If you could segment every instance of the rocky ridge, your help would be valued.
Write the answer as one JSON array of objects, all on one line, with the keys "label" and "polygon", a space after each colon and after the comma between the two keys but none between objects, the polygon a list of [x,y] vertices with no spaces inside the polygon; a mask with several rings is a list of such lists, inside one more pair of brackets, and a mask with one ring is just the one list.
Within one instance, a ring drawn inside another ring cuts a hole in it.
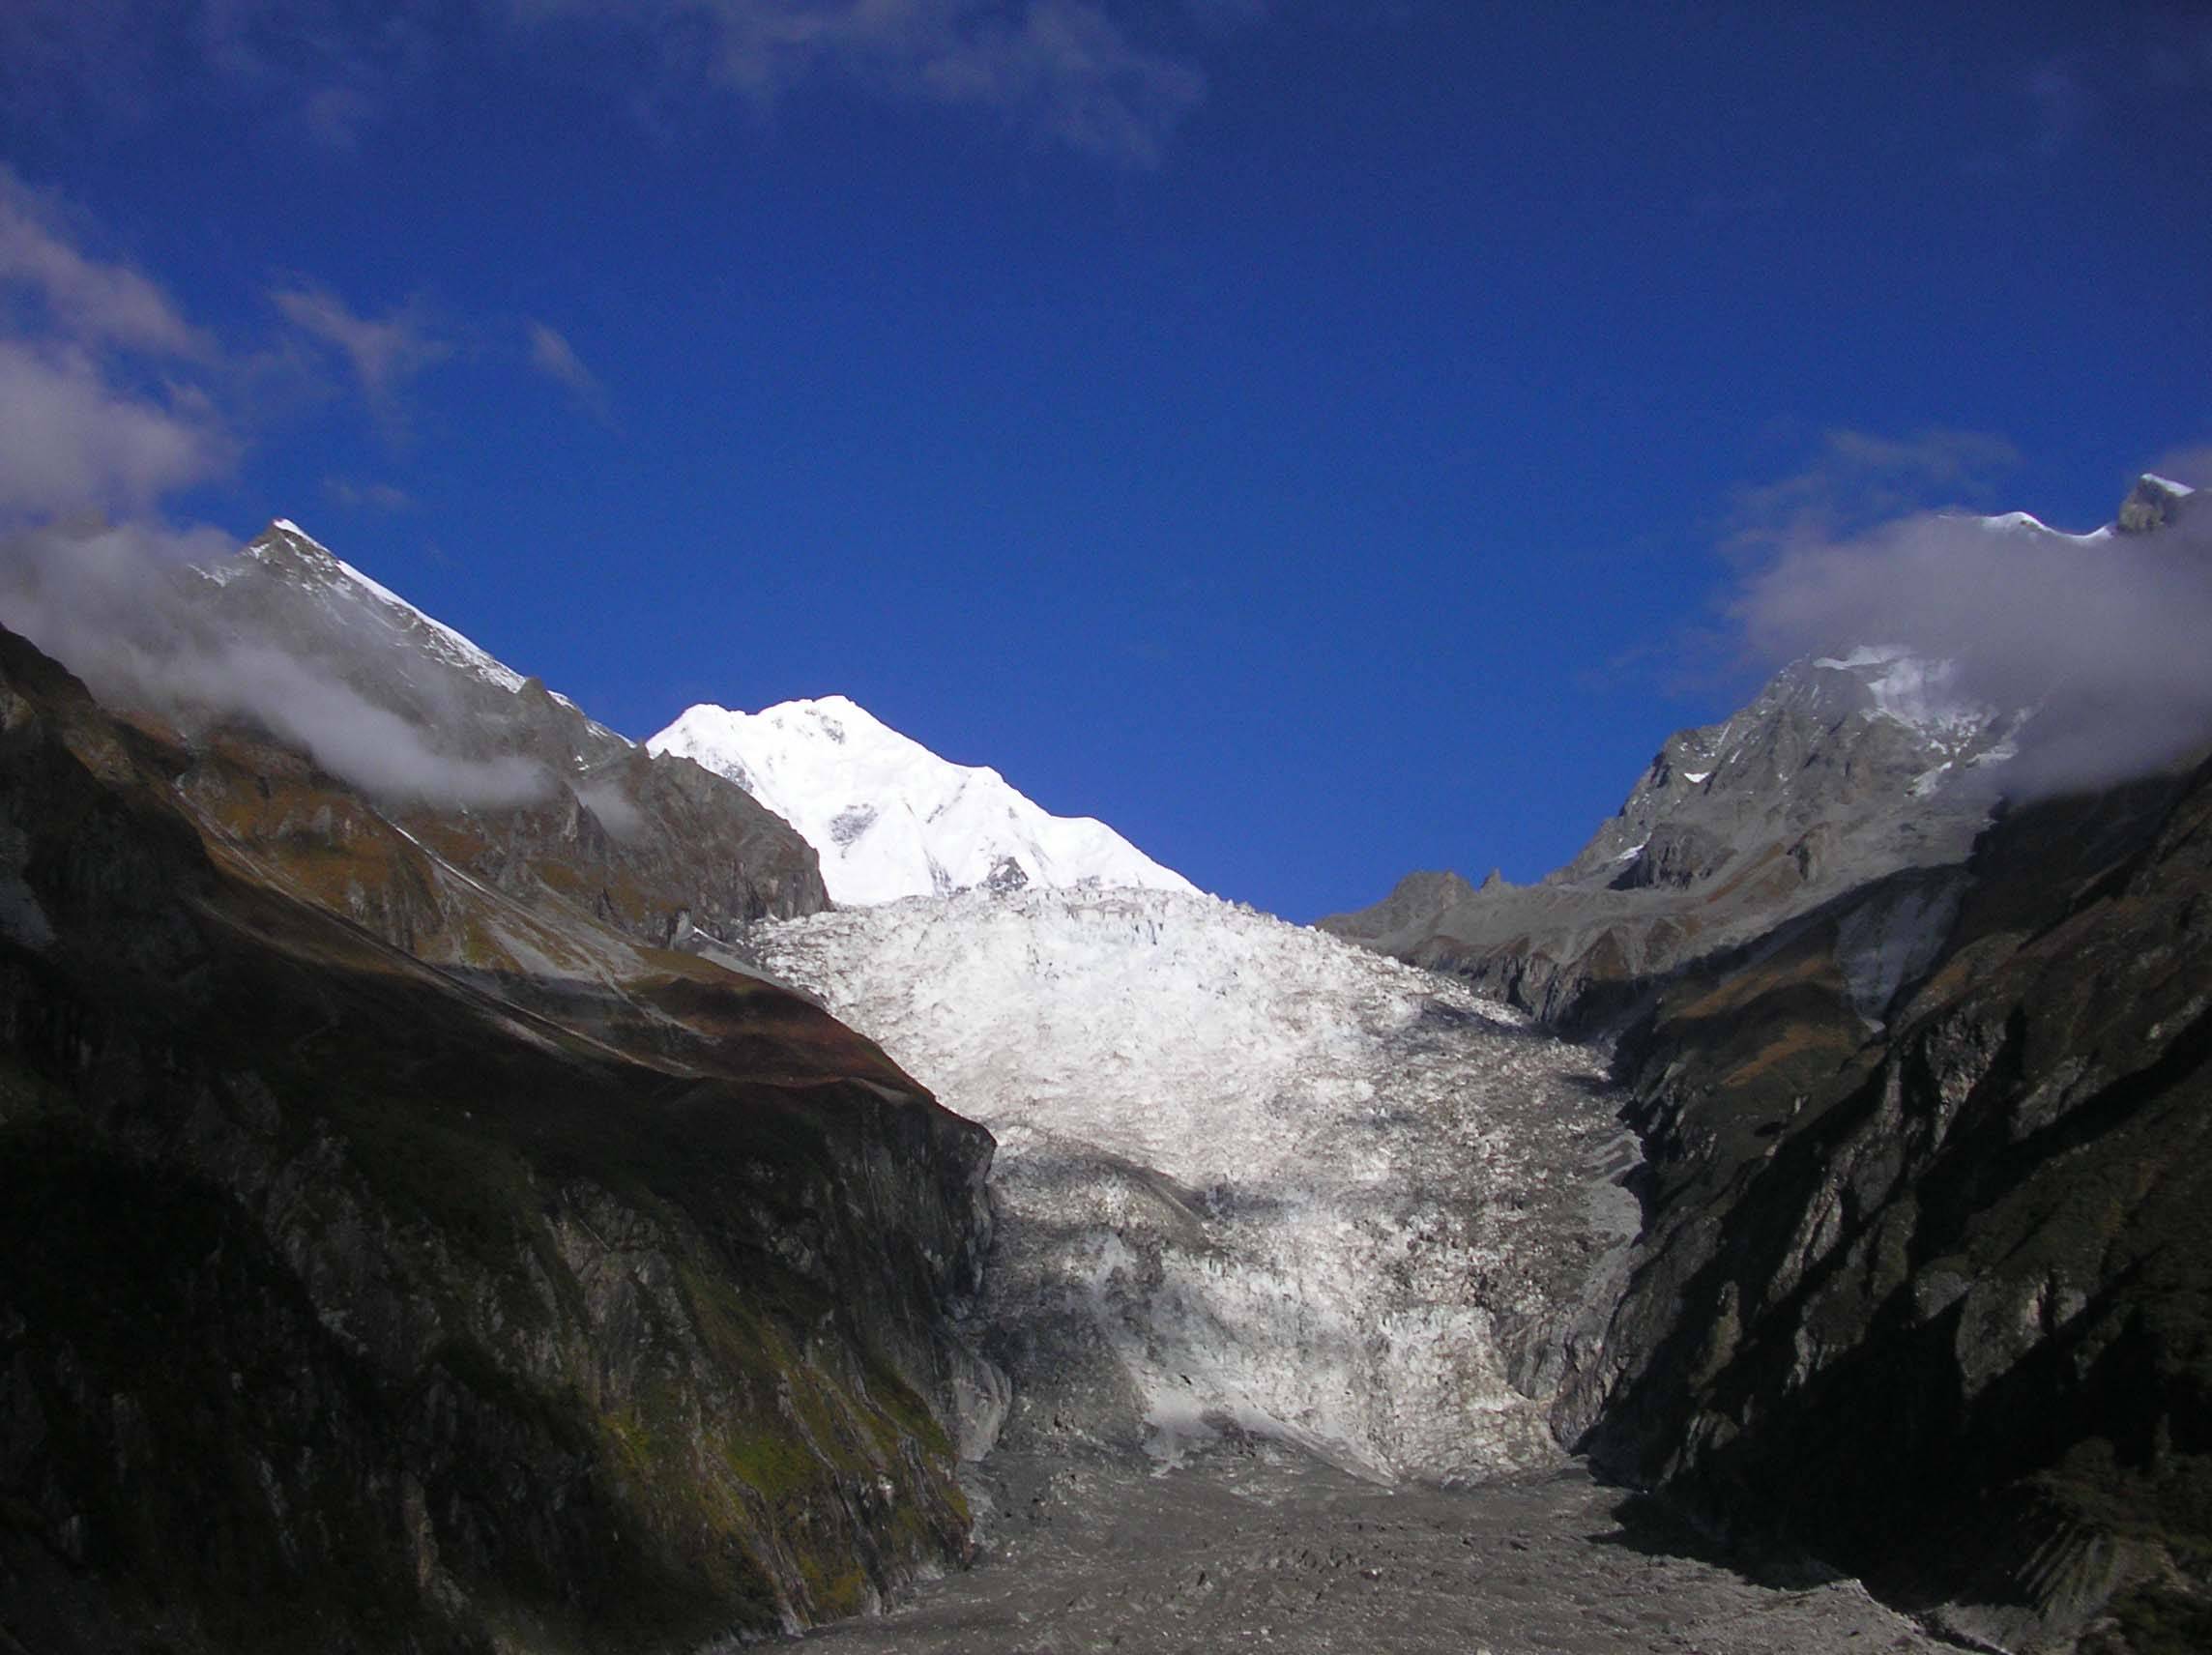
[{"label": "rocky ridge", "polygon": [[[2210,769],[2197,758],[2123,786],[2015,807],[2000,790],[2019,718],[1944,695],[1941,671],[1871,648],[1795,664],[1733,719],[1671,739],[1616,816],[1565,869],[1522,890],[1416,876],[1381,908],[1324,922],[1329,929],[1503,992],[1557,1027],[1607,1035],[1646,1161],[1644,1234],[1580,1405],[1593,1424],[1581,1445],[1616,1476],[1658,1490],[1723,1534],[1793,1538],[1974,1645],[2014,1650],[2184,1650],[2212,1642],[2212,1285],[2202,1138],[2212,1116]],[[2146,477],[2105,535],[2159,534],[2176,556],[2207,555],[2191,492]],[[1994,520],[1997,531],[2049,535],[2033,521]]]},{"label": "rocky ridge", "polygon": [[1943,670],[1893,650],[1868,649],[1785,667],[1747,707],[1721,723],[1671,736],[1618,811],[1570,863],[1530,887],[1493,879],[1477,891],[1453,876],[1413,874],[1381,906],[1318,921],[1320,928],[1412,962],[1452,972],[1571,1032],[1615,1030],[1644,984],[1692,960],[1740,944],[1834,895],[1903,869],[1962,862],[1999,798],[1994,777],[2011,752],[2017,718],[1951,698]]},{"label": "rocky ridge", "polygon": [[[817,912],[830,905],[815,851],[792,827],[734,785],[681,757],[655,755],[602,726],[536,679],[524,677],[355,569],[289,522],[278,522],[234,557],[194,569],[183,582],[186,611],[207,630],[201,649],[275,651],[312,664],[369,708],[395,717],[446,764],[412,789],[369,790],[386,816],[426,840],[453,867],[560,919],[577,909],[641,943],[679,944],[695,931],[714,939],[754,918]],[[423,917],[403,913],[384,921],[401,927]]]}]

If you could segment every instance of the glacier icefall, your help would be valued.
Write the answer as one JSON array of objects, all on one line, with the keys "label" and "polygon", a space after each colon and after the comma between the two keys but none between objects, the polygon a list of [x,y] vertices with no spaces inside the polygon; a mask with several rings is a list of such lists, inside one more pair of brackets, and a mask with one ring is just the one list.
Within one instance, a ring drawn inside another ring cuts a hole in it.
[{"label": "glacier icefall", "polygon": [[749,938],[768,968],[812,991],[955,1110],[990,1127],[1001,1145],[991,1185],[1000,1225],[976,1332],[1016,1381],[1012,1431],[1033,1439],[1137,1445],[1171,1463],[1195,1441],[1238,1431],[1284,1438],[1373,1477],[1475,1478],[1552,1463],[1560,1452],[1547,1424],[1570,1336],[1587,1337],[1601,1278],[1636,1231],[1637,1206],[1616,1176],[1634,1149],[1614,1117],[1599,1054],[1539,1034],[1521,1015],[1458,984],[1219,899],[1164,890],[1033,890],[925,898],[759,926]]}]

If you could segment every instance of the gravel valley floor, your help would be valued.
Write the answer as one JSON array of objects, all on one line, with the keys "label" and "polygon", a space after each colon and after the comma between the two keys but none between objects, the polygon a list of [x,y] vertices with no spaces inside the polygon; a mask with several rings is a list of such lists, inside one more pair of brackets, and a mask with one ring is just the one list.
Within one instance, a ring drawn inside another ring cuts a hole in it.
[{"label": "gravel valley floor", "polygon": [[1596,1484],[1581,1467],[1470,1490],[1375,1486],[1273,1443],[1247,1443],[1163,1474],[1111,1463],[995,1456],[976,1482],[990,1504],[983,1559],[890,1614],[823,1629],[805,1640],[830,1655],[1076,1655],[1262,1649],[1306,1655],[1622,1655],[1640,1651],[1739,1655],[1868,1655],[1946,1648],[1871,1599],[1857,1583],[1803,1569],[1750,1576],[1718,1559],[1701,1541],[1633,1495]]}]

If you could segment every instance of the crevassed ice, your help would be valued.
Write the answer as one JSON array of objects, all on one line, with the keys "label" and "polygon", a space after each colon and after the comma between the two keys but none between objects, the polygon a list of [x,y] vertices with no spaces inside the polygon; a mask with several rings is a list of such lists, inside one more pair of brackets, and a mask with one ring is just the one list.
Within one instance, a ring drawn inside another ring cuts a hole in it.
[{"label": "crevassed ice", "polygon": [[1593,1054],[1533,1033],[1516,1014],[1450,981],[1204,895],[1136,890],[1066,892],[1032,889],[1005,898],[975,891],[764,925],[752,934],[770,968],[807,986],[956,1110],[991,1127],[1001,1146],[992,1184],[1001,1220],[983,1318],[1034,1419],[1099,1440],[1139,1437],[1162,1459],[1227,1426],[1292,1439],[1373,1475],[1475,1476],[1552,1461],[1546,1390],[1517,1354],[1579,1289],[1592,1258],[1635,1229],[1635,1202],[1587,1168],[1621,1145]]}]

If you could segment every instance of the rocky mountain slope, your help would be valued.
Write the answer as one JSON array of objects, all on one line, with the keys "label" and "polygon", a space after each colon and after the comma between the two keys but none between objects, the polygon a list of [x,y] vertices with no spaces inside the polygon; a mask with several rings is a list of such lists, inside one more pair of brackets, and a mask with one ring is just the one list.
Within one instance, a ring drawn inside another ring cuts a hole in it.
[{"label": "rocky mountain slope", "polygon": [[[2005,767],[2034,708],[1981,705],[1963,689],[1958,663],[1926,660],[1878,642],[1790,663],[1727,721],[1670,736],[1617,812],[1572,860],[1531,887],[1492,879],[1476,891],[1453,875],[1415,873],[1374,908],[1322,918],[1318,926],[1397,957],[1448,971],[1497,992],[1558,1029],[1590,1035],[1616,1032],[1645,1000],[1644,986],[1676,969],[1737,946],[1844,892],[1902,870],[1960,865],[2005,793]],[[2084,536],[2059,535],[2024,512],[1968,522],[1995,539],[2093,547],[2115,536],[2141,536],[2202,520],[2199,498],[2182,485],[2147,474],[2124,501],[2113,524]]]},{"label": "rocky mountain slope", "polygon": [[693,706],[646,744],[653,753],[682,755],[733,781],[792,825],[818,850],[830,893],[839,904],[872,904],[986,885],[998,887],[1100,886],[1188,891],[1196,888],[1096,820],[1053,817],[990,769],[950,764],[842,696],[784,703],[753,715],[709,705]]},{"label": "rocky mountain slope", "polygon": [[[433,841],[440,856],[474,878],[560,915],[578,908],[640,942],[676,944],[695,929],[716,937],[754,917],[815,912],[829,905],[813,848],[790,826],[742,791],[679,758],[656,756],[596,722],[534,678],[525,678],[332,554],[290,522],[277,522],[233,558],[207,565],[184,577],[182,611],[197,630],[192,653],[235,679],[270,657],[313,663],[305,701],[332,684],[354,699],[328,717],[284,724],[285,703],[264,696],[256,710],[333,770],[353,775],[395,820]],[[375,714],[398,721],[380,734]]]},{"label": "rocky mountain slope", "polygon": [[[1962,868],[1894,874],[1670,980],[1616,1053],[1654,1168],[1635,1273],[1608,1335],[1606,1392],[1588,1447],[1620,1474],[1662,1487],[1738,1533],[1779,1528],[1973,1640],[2000,1648],[2197,1649],[2212,1637],[2212,765],[2187,773],[2008,813]],[[1860,962],[1868,940],[1900,923],[1918,933],[1931,914],[1948,915],[1869,1026]]]},{"label": "rocky mountain slope", "polygon": [[[1796,664],[1724,725],[1673,737],[1617,816],[1566,869],[1528,890],[1416,876],[1387,904],[1330,928],[1501,990],[1561,1026],[1615,1035],[1614,1069],[1649,1159],[1644,1236],[1580,1408],[1596,1422],[1584,1444],[1617,1475],[1662,1489],[1726,1532],[1790,1536],[1976,1643],[2008,1649],[2197,1649],[2212,1638],[2212,1255],[2203,1136],[2212,1125],[2212,771],[2199,761],[2119,787],[2014,807],[2000,787],[2020,718],[1945,695],[1942,671],[1872,648]],[[2189,491],[2145,478],[2106,535],[2160,533],[2172,556],[2206,556]],[[2042,535],[2040,524],[1998,519],[1990,533]]]},{"label": "rocky mountain slope", "polygon": [[22,639],[0,634],[0,1646],[41,1651],[676,1649],[852,1612],[965,1554],[972,1522],[953,1466],[979,1443],[996,1379],[950,1330],[986,1247],[989,1135],[946,1112],[877,1049],[796,996],[705,959],[694,924],[822,900],[804,844],[720,777],[626,747],[526,681],[508,685],[447,635],[281,529],[210,592],[191,658],[238,666],[252,623],[286,627],[284,658],[328,647],[358,698],[423,712],[455,765],[522,759],[542,798],[468,803],[349,783],[289,733],[205,701],[117,715]]},{"label": "rocky mountain slope", "polygon": [[1893,650],[1870,648],[1787,666],[1751,704],[1722,723],[1671,736],[1620,809],[1573,860],[1533,887],[1493,880],[1477,891],[1452,876],[1413,874],[1378,908],[1321,919],[1319,928],[1486,986],[1557,1026],[1586,1033],[1615,1026],[1642,984],[1684,963],[1743,943],[1830,896],[1904,869],[1963,861],[1999,796],[1992,776],[2011,754],[2015,718],[1953,699],[1943,670]]}]

